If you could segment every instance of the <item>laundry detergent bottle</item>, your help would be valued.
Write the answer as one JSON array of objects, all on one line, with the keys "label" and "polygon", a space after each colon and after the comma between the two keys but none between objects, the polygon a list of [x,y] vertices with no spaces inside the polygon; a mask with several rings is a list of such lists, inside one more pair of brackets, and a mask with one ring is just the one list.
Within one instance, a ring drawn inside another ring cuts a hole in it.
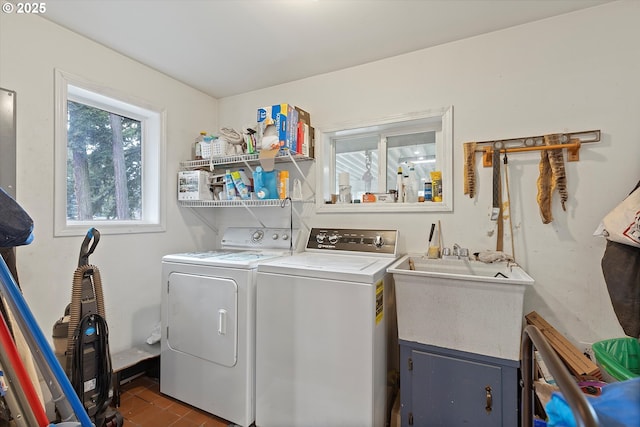
[{"label": "laundry detergent bottle", "polygon": [[264,172],[262,166],[257,166],[253,173],[254,188],[255,194],[258,199],[269,199],[269,191],[266,187],[264,183]]},{"label": "laundry detergent bottle", "polygon": [[254,188],[255,196],[259,199],[264,199],[264,193],[263,174],[263,170],[261,166],[258,166],[253,172],[253,176]]}]

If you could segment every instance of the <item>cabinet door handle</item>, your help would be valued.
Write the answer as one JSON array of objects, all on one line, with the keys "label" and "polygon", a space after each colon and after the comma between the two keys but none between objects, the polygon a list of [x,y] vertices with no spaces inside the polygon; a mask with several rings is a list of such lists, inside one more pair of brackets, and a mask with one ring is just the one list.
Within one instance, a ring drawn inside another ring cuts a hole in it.
[{"label": "cabinet door handle", "polygon": [[492,410],[492,394],[491,392],[492,390],[490,386],[486,386],[485,388],[486,394],[486,405],[485,409],[487,413],[490,413]]},{"label": "cabinet door handle", "polygon": [[218,312],[218,334],[221,335],[225,335],[226,333],[226,318],[227,310],[223,309],[219,309]]}]

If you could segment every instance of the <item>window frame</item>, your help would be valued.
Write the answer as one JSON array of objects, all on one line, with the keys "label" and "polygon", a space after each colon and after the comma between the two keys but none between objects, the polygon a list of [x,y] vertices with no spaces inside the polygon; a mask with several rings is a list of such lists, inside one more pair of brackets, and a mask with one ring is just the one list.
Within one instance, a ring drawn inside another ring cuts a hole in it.
[{"label": "window frame", "polygon": [[[155,232],[162,232],[166,230],[166,186],[164,177],[166,147],[165,136],[166,111],[157,107],[102,84],[95,83],[63,71],[55,69],[55,82],[54,191],[54,236],[75,236],[84,235],[89,227],[97,227],[102,234],[125,234]],[[140,121],[142,138],[141,150],[142,166],[142,218],[138,220],[93,220],[83,221],[67,219],[67,150],[68,142],[67,133],[68,117],[67,104],[69,100],[132,118]]]},{"label": "window frame", "polygon": [[[321,213],[379,212],[440,212],[453,210],[453,106],[413,113],[409,113],[372,120],[327,126],[318,132],[316,152],[320,154],[316,160],[316,181],[318,185],[316,193],[316,212]],[[443,202],[395,203],[362,203],[326,204],[332,188],[335,188],[336,171],[335,166],[336,152],[334,140],[342,136],[355,136],[374,133],[384,134],[379,144],[378,159],[378,177],[384,177],[386,183],[387,149],[386,136],[436,130],[436,163],[442,172]]]}]

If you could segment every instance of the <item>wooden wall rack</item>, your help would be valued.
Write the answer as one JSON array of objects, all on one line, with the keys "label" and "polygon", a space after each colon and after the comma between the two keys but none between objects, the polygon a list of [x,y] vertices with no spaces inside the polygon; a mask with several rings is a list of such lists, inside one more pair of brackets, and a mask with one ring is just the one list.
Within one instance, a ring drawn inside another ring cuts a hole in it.
[{"label": "wooden wall rack", "polygon": [[483,153],[483,167],[492,167],[493,150],[498,150],[502,153],[506,153],[560,149],[567,149],[567,161],[579,161],[579,150],[582,143],[586,143],[599,142],[601,137],[601,130],[591,130],[578,132],[560,133],[560,138],[561,144],[551,145],[544,145],[544,135],[527,137],[506,139],[477,142],[475,151]]}]

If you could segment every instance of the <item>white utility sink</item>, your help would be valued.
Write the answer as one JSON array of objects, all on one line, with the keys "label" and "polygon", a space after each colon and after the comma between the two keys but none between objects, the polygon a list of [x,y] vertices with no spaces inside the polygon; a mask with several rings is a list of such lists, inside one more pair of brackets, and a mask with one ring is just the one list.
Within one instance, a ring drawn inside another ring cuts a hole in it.
[{"label": "white utility sink", "polygon": [[387,269],[394,277],[397,303],[399,339],[511,360],[519,360],[520,341],[523,318],[523,303],[525,288],[535,282],[521,267],[512,263],[502,262],[486,263],[464,259],[428,259],[421,255],[408,254],[401,258]]}]

